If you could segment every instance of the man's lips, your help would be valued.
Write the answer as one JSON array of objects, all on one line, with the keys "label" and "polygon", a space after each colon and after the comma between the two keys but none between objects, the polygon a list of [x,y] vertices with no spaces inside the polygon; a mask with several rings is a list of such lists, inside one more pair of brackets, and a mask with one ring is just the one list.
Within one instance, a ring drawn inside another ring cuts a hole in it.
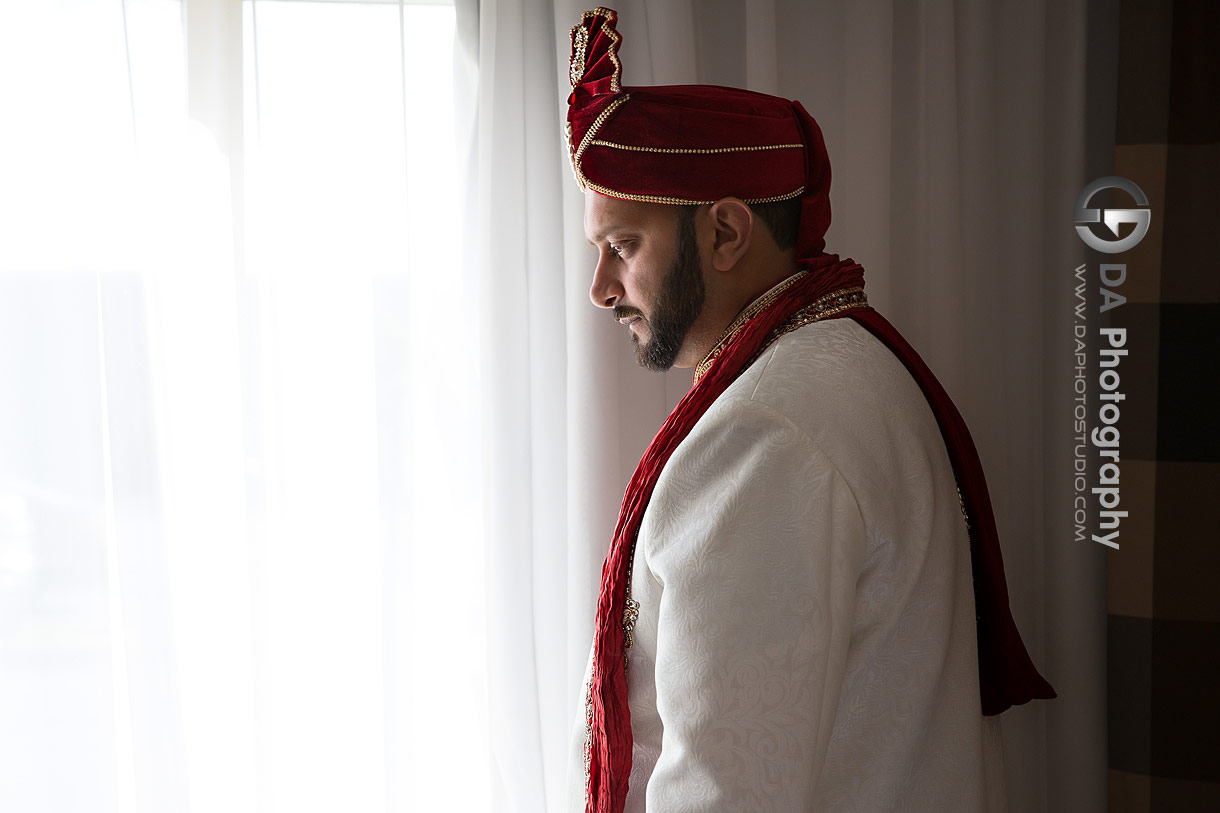
[{"label": "man's lips", "polygon": [[642,320],[643,316],[642,312],[636,309],[624,306],[615,309],[613,314],[616,321],[625,326],[630,326]]}]

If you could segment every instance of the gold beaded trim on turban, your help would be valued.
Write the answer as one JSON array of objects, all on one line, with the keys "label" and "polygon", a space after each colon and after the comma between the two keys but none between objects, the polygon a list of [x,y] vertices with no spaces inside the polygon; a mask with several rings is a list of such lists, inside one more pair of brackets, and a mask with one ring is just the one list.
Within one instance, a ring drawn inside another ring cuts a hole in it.
[{"label": "gold beaded trim on turban", "polygon": [[[577,177],[583,187],[610,197],[626,200],[641,202],[677,205],[709,205],[715,203],[718,199],[712,199],[700,200],[665,196],[638,194],[623,192],[599,185],[589,180],[581,174]],[[782,201],[798,197],[805,191],[803,186],[783,195],[761,198],[741,198],[746,204],[762,204]]]},{"label": "gold beaded trim on turban", "polygon": [[668,154],[717,154],[739,152],[765,151],[783,149],[803,148],[803,144],[798,143],[792,144],[758,145],[712,148],[667,148],[647,146],[629,145],[598,139],[590,141],[590,146],[599,146],[630,151],[646,152]]},{"label": "gold beaded trim on turban", "polygon": [[620,91],[621,65],[616,51],[621,43],[621,37],[610,24],[618,17],[614,10],[602,7],[590,11],[585,11],[582,15],[581,22],[570,30],[573,43],[573,53],[570,65],[569,77],[571,85],[574,89],[583,79],[585,71],[589,33],[584,27],[585,21],[598,16],[603,16],[602,32],[608,36],[613,44],[608,50],[609,56],[615,68],[611,79],[611,90],[616,93]]}]

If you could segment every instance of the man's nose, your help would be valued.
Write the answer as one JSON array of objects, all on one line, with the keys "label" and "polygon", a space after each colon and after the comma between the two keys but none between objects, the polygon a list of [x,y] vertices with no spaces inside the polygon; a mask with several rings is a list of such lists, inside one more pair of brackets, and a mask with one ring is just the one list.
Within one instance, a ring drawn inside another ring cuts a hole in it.
[{"label": "man's nose", "polygon": [[593,304],[600,308],[614,308],[623,294],[623,290],[612,267],[616,258],[609,256],[609,252],[602,251],[600,255],[590,290],[590,298]]}]

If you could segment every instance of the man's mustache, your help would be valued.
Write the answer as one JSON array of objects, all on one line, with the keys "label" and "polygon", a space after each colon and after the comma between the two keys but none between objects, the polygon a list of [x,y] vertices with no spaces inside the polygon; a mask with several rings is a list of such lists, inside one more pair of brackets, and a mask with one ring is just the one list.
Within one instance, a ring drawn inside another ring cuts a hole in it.
[{"label": "man's mustache", "polygon": [[645,318],[643,312],[637,308],[629,306],[614,306],[612,313],[613,319],[616,321],[633,317]]}]

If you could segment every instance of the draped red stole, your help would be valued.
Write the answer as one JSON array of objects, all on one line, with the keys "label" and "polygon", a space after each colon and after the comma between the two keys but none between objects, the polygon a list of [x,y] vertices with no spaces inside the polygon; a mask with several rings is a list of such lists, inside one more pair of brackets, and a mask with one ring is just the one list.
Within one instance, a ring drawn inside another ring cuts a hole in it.
[{"label": "draped red stole", "polygon": [[1058,695],[1037,670],[1026,649],[1011,613],[998,534],[983,470],[975,445],[963,419],[945,390],[916,352],[887,320],[875,311],[868,309],[847,313],[889,348],[904,365],[919,385],[930,405],[944,439],[961,497],[971,543],[971,560],[974,585],[981,707],[983,715],[992,716],[1033,699],[1053,699]]},{"label": "draped red stole", "polygon": [[[635,542],[651,495],[668,459],[706,411],[763,350],[790,317],[830,293],[863,286],[863,268],[851,261],[824,254],[802,263],[811,273],[797,280],[742,326],[668,417],[642,457],[628,485],[609,552],[604,564],[596,617],[592,671],[586,710],[589,735],[586,745],[587,813],[620,813],[624,809],[632,760],[632,740],[625,664],[626,648],[627,581]],[[852,317],[889,348],[909,370],[926,396],[944,437],[968,518],[975,589],[982,712],[990,716],[1034,698],[1054,698],[1054,691],[1033,666],[1011,616],[997,533],[981,465],[964,421],[929,369],[886,319],[864,304],[824,318]]]}]

